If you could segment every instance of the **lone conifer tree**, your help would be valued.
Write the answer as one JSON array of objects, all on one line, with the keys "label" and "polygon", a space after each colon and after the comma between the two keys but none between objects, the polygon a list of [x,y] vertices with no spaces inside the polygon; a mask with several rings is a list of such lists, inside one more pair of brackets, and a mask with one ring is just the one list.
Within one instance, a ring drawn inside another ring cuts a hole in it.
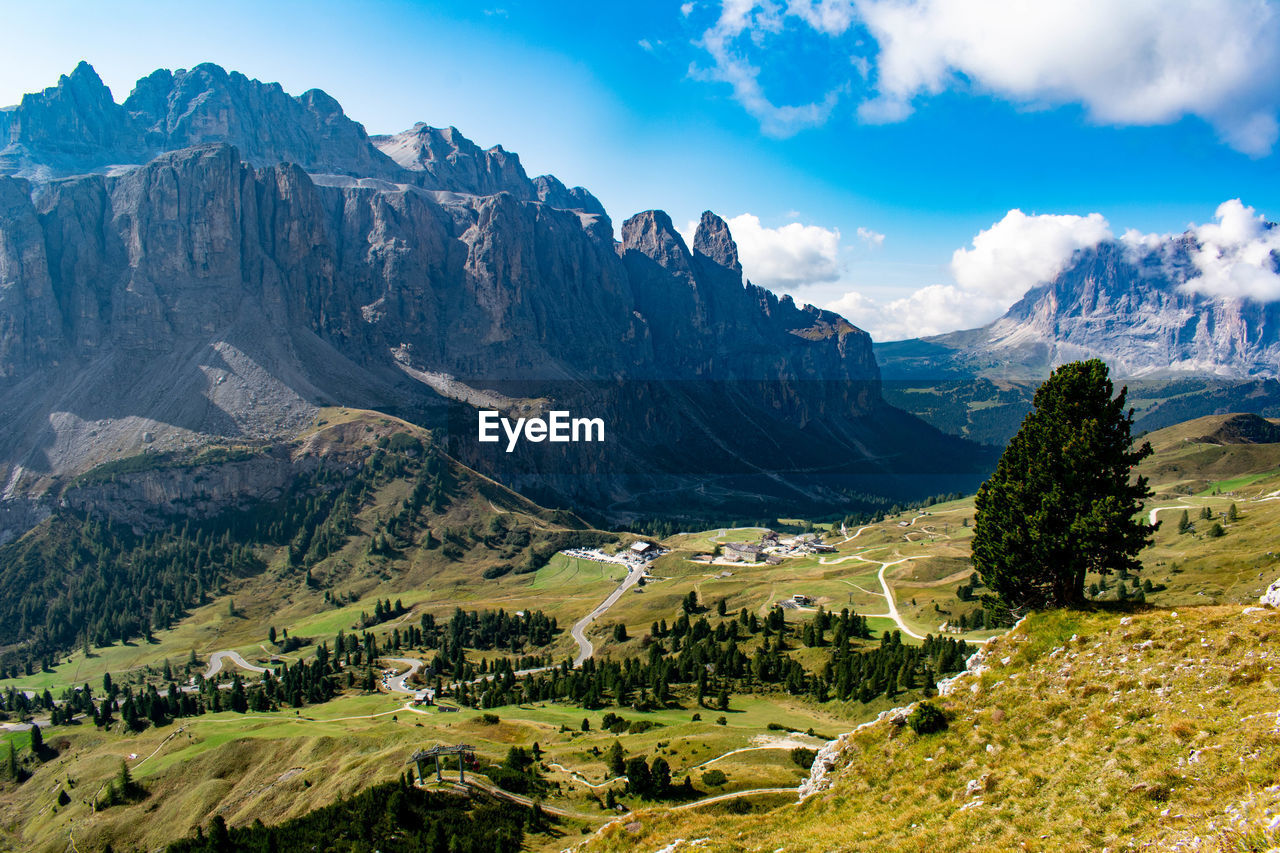
[{"label": "lone conifer tree", "polygon": [[996,598],[987,602],[1015,614],[1031,609],[1071,606],[1083,602],[1086,573],[1141,569],[1136,554],[1150,541],[1154,527],[1136,516],[1151,493],[1143,476],[1131,481],[1131,468],[1152,452],[1149,443],[1135,449],[1131,445],[1132,410],[1125,410],[1126,388],[1114,396],[1106,365],[1097,359],[1061,365],[1036,392],[1033,408],[999,460],[997,470],[978,492],[972,549],[975,567]]}]

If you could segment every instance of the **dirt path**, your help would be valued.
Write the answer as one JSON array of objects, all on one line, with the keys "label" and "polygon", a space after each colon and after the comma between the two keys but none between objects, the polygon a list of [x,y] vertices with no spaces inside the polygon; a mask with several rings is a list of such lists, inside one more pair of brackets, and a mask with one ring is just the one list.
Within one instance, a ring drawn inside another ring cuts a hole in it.
[{"label": "dirt path", "polygon": [[797,786],[776,788],[761,788],[723,794],[680,805],[670,807],[671,811],[691,809],[721,801],[743,797],[767,794],[786,794],[795,795],[797,791]]},{"label": "dirt path", "polygon": [[893,561],[880,561],[864,558],[859,555],[855,558],[864,562],[881,565],[877,575],[883,591],[883,595],[886,600],[888,611],[886,615],[894,621],[902,632],[914,638],[922,640],[926,638],[919,634],[906,625],[899,614],[893,594],[886,580],[885,573],[888,568],[911,560],[921,558],[928,555],[918,555],[901,558]]},{"label": "dirt path", "polygon": [[616,782],[627,782],[627,776],[623,775],[609,779],[599,783],[593,783],[588,780],[577,771],[565,767],[555,762],[549,762],[547,766],[558,770],[571,776],[577,781],[590,788],[595,789],[606,787]]}]

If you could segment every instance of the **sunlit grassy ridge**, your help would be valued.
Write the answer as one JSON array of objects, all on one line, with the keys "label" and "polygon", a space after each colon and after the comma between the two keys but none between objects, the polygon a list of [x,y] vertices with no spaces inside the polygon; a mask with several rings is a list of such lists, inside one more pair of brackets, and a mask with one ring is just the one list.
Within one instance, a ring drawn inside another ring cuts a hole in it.
[{"label": "sunlit grassy ridge", "polygon": [[723,806],[683,812],[645,811],[605,829],[590,845],[591,850],[659,849],[679,839],[707,839],[696,849],[712,851],[778,850],[957,851],[990,850],[1070,851],[1159,849],[1262,850],[1280,840],[1263,829],[1276,802],[1280,772],[1274,758],[1280,743],[1277,696],[1280,686],[1280,613],[1255,608],[1207,607],[1174,611],[1151,609],[1127,615],[1117,612],[1062,612],[1032,615],[1016,631],[991,643],[986,671],[940,702],[951,721],[946,732],[922,736],[884,721],[853,735],[828,790],[799,805],[746,816],[726,816]]}]

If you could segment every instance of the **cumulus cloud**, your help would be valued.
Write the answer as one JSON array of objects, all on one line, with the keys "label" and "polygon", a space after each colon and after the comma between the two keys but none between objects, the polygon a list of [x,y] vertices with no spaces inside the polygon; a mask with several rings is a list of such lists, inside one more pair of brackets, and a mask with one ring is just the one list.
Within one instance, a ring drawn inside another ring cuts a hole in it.
[{"label": "cumulus cloud", "polygon": [[1082,104],[1094,121],[1113,124],[1165,124],[1193,114],[1210,122],[1229,145],[1252,155],[1268,154],[1277,139],[1277,75],[1280,71],[1280,14],[1267,0],[1129,0],[1121,4],[1104,0],[860,0],[857,11],[881,49],[877,64],[877,97],[864,111],[902,114],[909,111],[912,98],[965,84],[1023,103],[1039,105]]},{"label": "cumulus cloud", "polygon": [[[825,121],[846,88],[837,88],[811,103],[792,107],[774,105],[760,85],[760,69],[748,58],[753,54],[768,58],[766,41],[784,31],[797,31],[833,51],[852,52],[850,88],[864,89],[863,78],[873,79],[874,92],[860,103],[857,115],[867,123],[897,122],[910,116],[917,98],[954,89],[984,92],[1031,107],[1081,104],[1094,122],[1119,125],[1167,124],[1191,114],[1208,122],[1228,145],[1253,156],[1269,155],[1280,134],[1280,14],[1273,0],[1038,0],[791,0],[723,0],[718,18],[697,43],[709,53],[714,66],[702,76],[732,85],[735,98],[772,134],[783,135]],[[878,50],[869,58],[848,45],[850,33],[865,33]]]},{"label": "cumulus cloud", "polygon": [[1273,227],[1251,207],[1245,206],[1238,198],[1220,204],[1215,214],[1216,222],[1191,228],[1200,246],[1192,254],[1193,264],[1198,274],[1184,283],[1183,289],[1210,297],[1250,299],[1265,302],[1280,301],[1280,277],[1277,273],[1277,255],[1280,251],[1280,228]]},{"label": "cumulus cloud", "polygon": [[868,332],[878,341],[898,340],[939,334],[957,329],[981,326],[998,316],[1009,306],[984,295],[967,292],[954,285],[938,284],[918,289],[908,296],[885,303],[878,302],[856,291],[852,291],[823,306],[840,314]]},{"label": "cumulus cloud", "polygon": [[880,340],[893,340],[938,334],[959,329],[977,327],[996,319],[1032,287],[1055,277],[1068,264],[1076,251],[1112,238],[1110,227],[1101,214],[1075,215],[1028,215],[1016,209],[974,237],[969,246],[955,250],[950,267],[955,283],[925,286],[902,298],[881,303],[851,291],[823,306],[842,314]]},{"label": "cumulus cloud", "polygon": [[1091,213],[1086,216],[1068,215],[1028,215],[1017,209],[1012,209],[998,222],[974,237],[970,247],[956,250],[952,257],[951,270],[957,283],[963,290],[1012,304],[1034,285],[1052,278],[1060,272],[1077,249],[1093,246],[1112,236],[1107,220],[1099,213]]},{"label": "cumulus cloud", "polygon": [[772,289],[785,291],[808,285],[837,281],[841,275],[840,262],[841,234],[838,228],[829,229],[795,222],[776,228],[764,227],[757,216],[747,213],[726,220],[738,248],[745,276],[755,283]]}]

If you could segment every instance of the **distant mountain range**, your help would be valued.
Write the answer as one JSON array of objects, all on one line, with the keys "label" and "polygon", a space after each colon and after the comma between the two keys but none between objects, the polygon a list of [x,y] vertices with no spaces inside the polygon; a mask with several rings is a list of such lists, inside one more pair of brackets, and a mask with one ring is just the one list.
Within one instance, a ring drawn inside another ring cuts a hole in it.
[{"label": "distant mountain range", "polygon": [[878,345],[874,348],[885,379],[938,379],[974,377],[1017,379],[1044,378],[1054,365],[1083,358],[1100,357],[1110,364],[1114,374],[1124,377],[1165,378],[1180,376],[1213,376],[1229,380],[1280,377],[1280,303],[1207,296],[1182,286],[1197,273],[1191,253],[1200,246],[1190,232],[1141,248],[1114,239],[1080,251],[1056,278],[1033,288],[1001,317],[983,328]]},{"label": "distant mountain range", "polygon": [[[373,138],[318,89],[296,96],[213,65],[152,73],[119,105],[89,65],[83,63],[52,87],[0,112],[0,401],[7,418],[0,432],[0,515],[94,465],[135,453],[189,450],[210,442],[260,444],[287,440],[312,421],[321,406],[338,403],[394,413],[437,430],[455,457],[549,503],[571,504],[608,517],[699,512],[762,513],[862,505],[972,486],[991,457],[884,403],[870,337],[835,314],[794,303],[744,281],[733,239],[720,217],[706,213],[689,248],[662,211],[642,212],[623,223],[619,243],[605,210],[591,194],[546,175],[529,179],[516,156],[498,147],[483,150],[454,130],[418,125],[400,134]],[[527,444],[514,454],[476,441],[475,411],[484,407],[523,417],[560,408],[607,421],[604,445]]]},{"label": "distant mountain range", "polygon": [[1201,248],[1193,232],[1141,246],[1114,239],[1078,252],[1057,277],[1030,290],[1000,318],[981,328],[873,346],[885,382],[884,397],[945,431],[1000,447],[1016,432],[1038,385],[1056,365],[1077,359],[1102,358],[1130,392],[1128,399],[1137,409],[1135,426],[1139,431],[1159,429],[1188,419],[1231,412],[1249,412],[1274,417],[1280,413],[1280,303],[1205,296],[1183,286],[1197,274],[1191,255]]}]

